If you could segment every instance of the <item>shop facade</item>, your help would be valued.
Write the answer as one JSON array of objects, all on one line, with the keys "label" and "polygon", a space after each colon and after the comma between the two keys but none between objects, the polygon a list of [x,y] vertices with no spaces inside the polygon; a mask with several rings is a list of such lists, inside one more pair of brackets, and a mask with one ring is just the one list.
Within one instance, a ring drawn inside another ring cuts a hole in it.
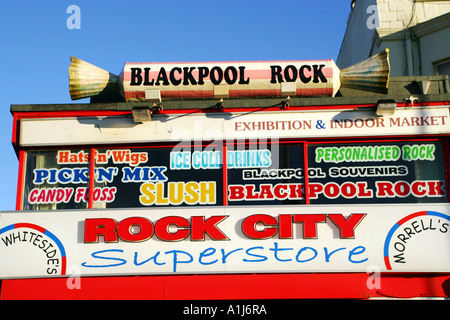
[{"label": "shop facade", "polygon": [[[309,98],[256,98],[164,100],[159,104],[143,102],[98,102],[87,104],[41,105],[11,105],[14,124],[12,142],[19,158],[19,170],[16,212],[2,212],[0,223],[1,254],[2,298],[99,299],[213,299],[384,298],[449,297],[450,265],[449,146],[450,126],[448,80],[426,78],[433,83],[433,90],[425,95],[419,91],[422,79],[398,78],[411,86],[400,85],[384,95],[354,95],[342,89],[342,96]],[[147,119],[136,119],[143,112]]]}]

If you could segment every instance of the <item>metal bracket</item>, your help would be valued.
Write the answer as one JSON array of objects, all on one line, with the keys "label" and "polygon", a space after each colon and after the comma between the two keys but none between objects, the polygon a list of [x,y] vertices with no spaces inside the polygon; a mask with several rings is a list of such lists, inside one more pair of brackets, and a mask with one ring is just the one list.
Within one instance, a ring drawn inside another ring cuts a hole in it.
[{"label": "metal bracket", "polygon": [[222,97],[217,104],[214,106],[220,110],[223,110],[225,105],[224,102],[224,101]]},{"label": "metal bracket", "polygon": [[153,103],[152,106],[152,110],[154,113],[158,113],[162,111],[163,111],[163,106],[162,102],[158,102],[160,103]]},{"label": "metal bracket", "polygon": [[281,104],[282,104],[281,110],[282,109],[284,110],[289,109],[290,103],[290,96],[287,96],[285,101],[284,99]]},{"label": "metal bracket", "polygon": [[418,100],[418,98],[413,96],[412,96],[405,98],[404,101],[409,101],[410,105],[413,106],[414,106],[414,102],[417,102]]}]

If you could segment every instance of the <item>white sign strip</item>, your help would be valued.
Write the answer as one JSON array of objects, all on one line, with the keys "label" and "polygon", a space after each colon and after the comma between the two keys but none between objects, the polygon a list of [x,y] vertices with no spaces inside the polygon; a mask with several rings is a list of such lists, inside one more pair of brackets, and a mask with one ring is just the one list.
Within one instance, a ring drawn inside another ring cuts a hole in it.
[{"label": "white sign strip", "polygon": [[426,205],[300,206],[229,207],[196,207],[161,209],[95,210],[20,212],[3,212],[0,218],[0,278],[47,277],[70,276],[73,272],[82,276],[163,274],[248,273],[333,272],[366,272],[375,268],[383,272],[450,272],[450,206],[446,204],[428,204]]},{"label": "white sign strip", "polygon": [[152,121],[141,123],[135,123],[131,117],[124,117],[45,119],[21,119],[20,145],[27,146],[70,145],[121,143],[163,142],[227,140],[258,138],[280,139],[284,138],[334,137],[437,134],[450,133],[449,108],[417,108],[419,109],[397,110],[393,116],[377,117],[374,112],[368,111],[334,112],[261,112],[228,114],[224,113],[185,115],[152,115]]},{"label": "white sign strip", "polygon": [[325,112],[309,113],[279,113],[269,116],[259,113],[254,113],[232,119],[233,125],[232,132],[236,137],[255,138],[261,136],[286,138],[299,137],[333,137],[366,136],[401,135],[437,134],[450,132],[449,112],[447,108],[435,109],[420,109],[398,110],[391,116],[380,117],[369,111]]}]

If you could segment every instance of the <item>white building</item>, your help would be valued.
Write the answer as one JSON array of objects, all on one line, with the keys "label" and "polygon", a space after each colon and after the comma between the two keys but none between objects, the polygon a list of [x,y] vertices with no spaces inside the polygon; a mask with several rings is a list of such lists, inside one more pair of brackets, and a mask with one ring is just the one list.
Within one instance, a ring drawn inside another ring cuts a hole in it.
[{"label": "white building", "polygon": [[387,48],[390,48],[391,76],[444,75],[450,75],[450,1],[412,0],[353,0],[351,4],[352,10],[349,16],[346,31],[337,60],[337,64],[340,69],[353,65]]}]

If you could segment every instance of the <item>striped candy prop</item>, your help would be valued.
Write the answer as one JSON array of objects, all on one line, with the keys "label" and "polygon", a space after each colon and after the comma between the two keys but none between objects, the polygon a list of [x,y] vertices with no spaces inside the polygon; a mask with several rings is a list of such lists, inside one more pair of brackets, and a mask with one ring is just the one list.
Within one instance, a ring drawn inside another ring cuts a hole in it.
[{"label": "striped candy prop", "polygon": [[380,93],[387,93],[389,80],[389,49],[382,52],[360,63],[342,70],[337,67],[333,60],[283,61],[205,62],[137,63],[126,63],[120,75],[117,76],[79,59],[72,57],[69,69],[69,87],[72,100],[120,93],[125,101],[146,101],[154,98],[155,94],[162,99],[258,97],[305,96],[335,96],[341,86]]}]

